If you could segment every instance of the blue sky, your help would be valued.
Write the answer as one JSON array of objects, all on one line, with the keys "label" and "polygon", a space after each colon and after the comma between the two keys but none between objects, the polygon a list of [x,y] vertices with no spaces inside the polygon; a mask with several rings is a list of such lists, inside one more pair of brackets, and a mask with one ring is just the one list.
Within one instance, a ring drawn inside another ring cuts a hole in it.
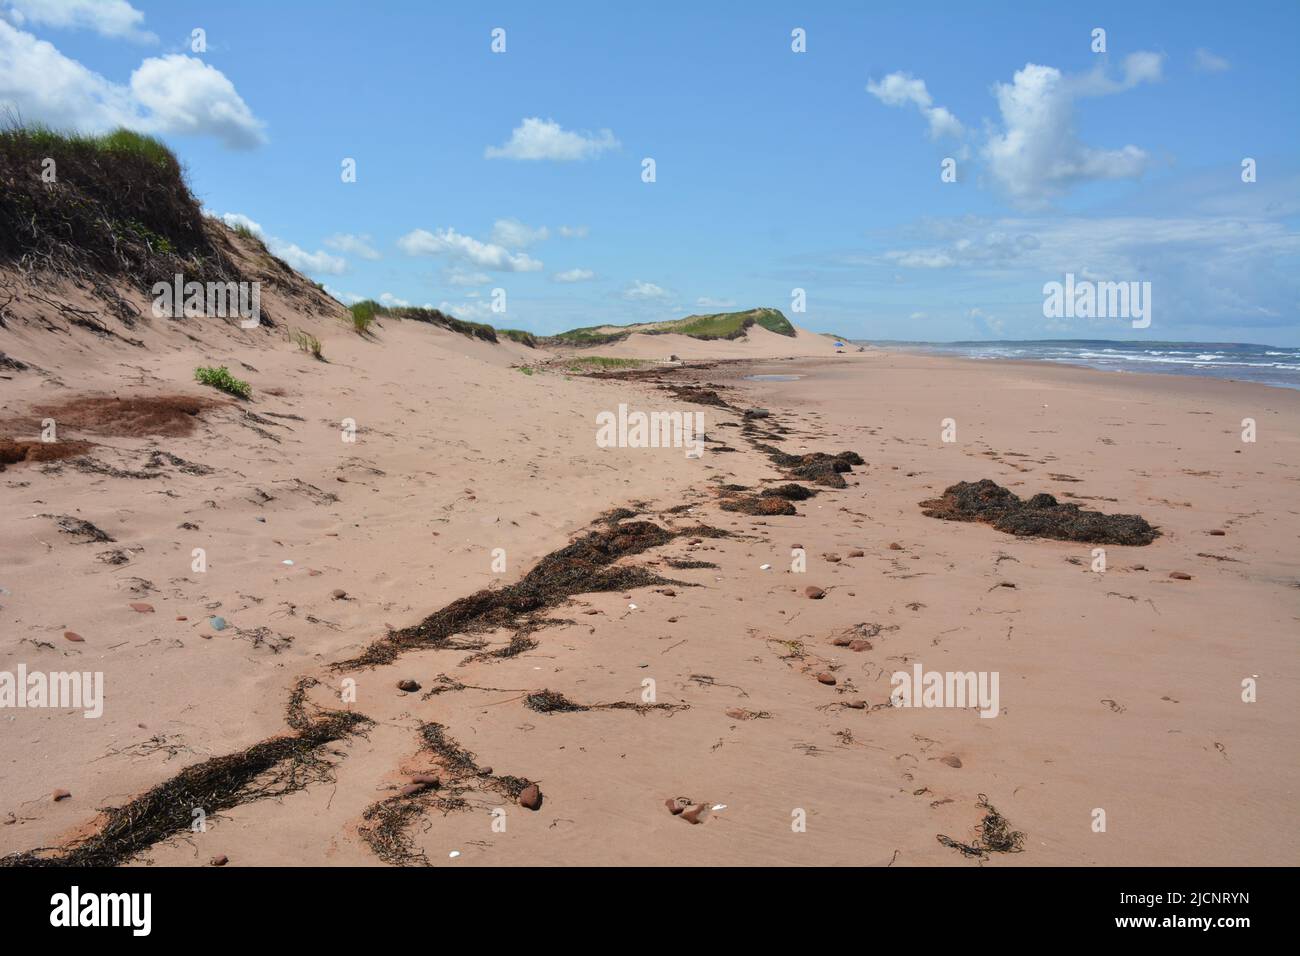
[{"label": "blue sky", "polygon": [[[791,3],[521,4],[96,0],[0,0],[0,99],[28,118],[91,129],[123,123],[157,133],[181,155],[196,193],[212,213],[255,223],[277,252],[347,301],[356,295],[440,307],[462,317],[541,332],[770,305],[807,327],[861,338],[926,339],[1113,337],[1300,344],[1300,91],[1296,63],[1300,3],[960,3]],[[1042,286],[1070,272],[1082,280],[1151,282],[1153,325],[1139,332],[1125,319],[1045,319]],[[506,290],[506,314],[490,312],[492,289]],[[807,313],[791,312],[793,288],[806,290]],[[956,160],[957,182],[941,182],[943,159]],[[1256,160],[1257,181],[1242,183],[1244,157]],[[356,182],[341,181],[341,162],[356,159]],[[492,53],[492,29],[505,29],[505,53]],[[806,30],[806,53],[792,51],[793,29]],[[1106,53],[1092,51],[1096,27],[1106,30]],[[206,31],[206,52],[192,50],[193,29]],[[642,182],[644,158],[654,158],[656,181]]]}]

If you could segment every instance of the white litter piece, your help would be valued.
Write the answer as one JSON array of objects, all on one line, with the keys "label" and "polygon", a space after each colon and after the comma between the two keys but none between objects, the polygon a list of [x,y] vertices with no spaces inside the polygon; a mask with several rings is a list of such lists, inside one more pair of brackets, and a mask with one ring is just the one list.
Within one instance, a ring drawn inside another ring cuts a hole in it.
[{"label": "white litter piece", "polygon": [[628,607],[630,611],[631,610],[636,610],[638,606],[634,603],[629,603]]},{"label": "white litter piece", "polygon": [[770,569],[772,565],[768,564],[764,564],[760,566],[760,570],[764,570],[765,571]]},{"label": "white litter piece", "polygon": [[288,559],[282,560],[282,564],[290,566],[294,565],[295,561]]},{"label": "white litter piece", "polygon": [[728,806],[724,804],[713,805],[712,810],[717,811],[725,810]]},{"label": "white litter piece", "polygon": [[455,859],[461,855],[460,851],[453,850],[449,854],[449,858]]}]

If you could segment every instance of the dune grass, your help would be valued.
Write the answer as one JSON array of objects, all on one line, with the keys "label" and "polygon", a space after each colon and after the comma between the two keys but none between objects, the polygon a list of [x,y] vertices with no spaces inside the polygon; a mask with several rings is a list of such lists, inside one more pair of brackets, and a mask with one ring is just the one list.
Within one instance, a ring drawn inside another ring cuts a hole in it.
[{"label": "dune grass", "polygon": [[316,336],[301,330],[297,330],[291,336],[293,341],[303,351],[310,354],[319,361],[324,361],[322,344]]},{"label": "dune grass", "polygon": [[0,261],[13,260],[23,267],[81,277],[102,272],[126,276],[137,287],[148,290],[157,281],[169,281],[177,271],[197,281],[239,281],[235,265],[214,240],[210,228],[175,156],[158,138],[124,129],[96,136],[24,122],[13,112],[0,116]]}]

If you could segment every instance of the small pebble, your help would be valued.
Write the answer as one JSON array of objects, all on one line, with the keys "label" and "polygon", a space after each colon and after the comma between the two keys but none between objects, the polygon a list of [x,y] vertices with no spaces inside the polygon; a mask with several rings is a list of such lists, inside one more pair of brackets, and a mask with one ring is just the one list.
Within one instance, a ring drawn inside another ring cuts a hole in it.
[{"label": "small pebble", "polygon": [[535,811],[540,808],[542,801],[542,794],[538,785],[534,783],[527,786],[520,792],[518,799],[519,805],[527,809]]}]

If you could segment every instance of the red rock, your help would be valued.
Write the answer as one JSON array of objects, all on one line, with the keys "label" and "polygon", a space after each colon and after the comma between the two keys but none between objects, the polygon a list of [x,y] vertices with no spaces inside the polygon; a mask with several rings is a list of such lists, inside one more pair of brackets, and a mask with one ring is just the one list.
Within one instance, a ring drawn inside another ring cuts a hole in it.
[{"label": "red rock", "polygon": [[1172,579],[1181,580],[1192,580],[1192,576],[1183,572],[1174,571],[1170,573],[1169,577]]},{"label": "red rock", "polygon": [[1219,529],[1211,530],[1207,534],[1214,536],[1225,536],[1227,531]]},{"label": "red rock", "polygon": [[831,639],[831,645],[839,647],[849,647],[852,639],[846,635],[841,634]]},{"label": "red rock", "polygon": [[65,631],[63,635],[65,639],[71,642],[79,643],[84,642],[84,638],[80,635],[71,631]]},{"label": "red rock", "polygon": [[440,779],[437,775],[420,773],[411,775],[411,783],[436,788],[440,787],[441,783]]},{"label": "red rock", "polygon": [[865,551],[859,549],[855,549],[848,552],[848,557],[852,558],[857,557],[861,557],[865,556]]},{"label": "red rock", "polygon": [[135,611],[141,613],[152,613],[155,611],[154,607],[150,604],[142,602],[132,602],[129,606]]},{"label": "red rock", "polygon": [[665,806],[671,814],[678,815],[682,813],[686,805],[682,803],[679,799],[674,798],[670,798],[665,801]]},{"label": "red rock", "polygon": [[844,702],[844,706],[852,709],[864,710],[867,706],[865,700],[857,699],[856,700],[846,701]]},{"label": "red rock", "polygon": [[708,812],[708,806],[705,804],[699,804],[682,811],[679,816],[693,825],[697,825],[703,822],[704,817]]},{"label": "red rock", "polygon": [[790,548],[795,549],[802,550],[803,546],[800,544],[792,544]]},{"label": "red rock", "polygon": [[543,796],[537,784],[533,783],[526,786],[520,793],[518,799],[519,805],[527,809],[535,811],[539,809],[542,803]]},{"label": "red rock", "polygon": [[826,593],[824,589],[814,586],[809,586],[805,588],[805,596],[810,599],[818,600],[824,598]]},{"label": "red rock", "polygon": [[676,590],[669,588],[660,589],[660,593],[666,596],[672,597],[676,596]]},{"label": "red rock", "polygon": [[71,792],[64,789],[57,789],[52,792],[52,797],[53,801],[58,802],[67,799],[71,797]]},{"label": "red rock", "polygon": [[835,554],[824,554],[823,559],[831,563],[839,563],[841,560],[839,556]]},{"label": "red rock", "polygon": [[228,856],[222,854],[211,858],[210,865],[217,867],[225,866],[229,861]]},{"label": "red rock", "polygon": [[893,542],[888,546],[889,550],[903,550],[903,546],[896,542]]},{"label": "red rock", "polygon": [[748,715],[747,711],[741,708],[730,708],[725,711],[725,715],[733,719],[742,720],[747,719]]},{"label": "red rock", "polygon": [[426,789],[425,785],[416,783],[410,783],[402,787],[399,791],[399,796],[404,797],[408,797],[422,792]]},{"label": "red rock", "polygon": [[851,651],[856,652],[860,652],[873,649],[871,643],[864,639],[854,639],[849,642],[848,646]]},{"label": "red rock", "polygon": [[941,758],[940,757],[940,762],[955,769],[960,769],[963,765],[961,759],[955,755],[947,755]]},{"label": "red rock", "polygon": [[188,620],[187,616],[177,616],[175,621],[182,622],[186,621]]},{"label": "red rock", "polygon": [[415,692],[420,690],[421,685],[413,679],[402,679],[397,684],[398,689],[407,692]]},{"label": "red rock", "polygon": [[341,600],[347,598],[347,592],[342,589],[335,589],[330,593],[333,600]]},{"label": "red rock", "polygon": [[833,686],[837,683],[836,679],[831,673],[823,672],[816,675],[816,679],[821,683],[826,685]]},{"label": "red rock", "polygon": [[668,624],[669,623],[675,623],[679,620],[678,619],[677,617],[671,617],[667,619]]}]

